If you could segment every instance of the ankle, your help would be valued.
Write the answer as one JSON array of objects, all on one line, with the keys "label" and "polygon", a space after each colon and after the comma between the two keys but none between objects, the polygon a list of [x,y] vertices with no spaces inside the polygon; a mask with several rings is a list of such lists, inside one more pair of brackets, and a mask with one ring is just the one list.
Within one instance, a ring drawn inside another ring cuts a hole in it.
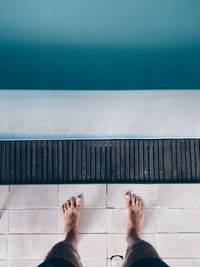
[{"label": "ankle", "polygon": [[73,229],[69,231],[66,233],[65,239],[65,243],[66,242],[70,244],[74,247],[77,247],[78,239],[78,231],[77,231]]},{"label": "ankle", "polygon": [[128,244],[130,244],[135,243],[139,238],[139,234],[134,230],[136,229],[132,228],[127,230],[126,239]]}]

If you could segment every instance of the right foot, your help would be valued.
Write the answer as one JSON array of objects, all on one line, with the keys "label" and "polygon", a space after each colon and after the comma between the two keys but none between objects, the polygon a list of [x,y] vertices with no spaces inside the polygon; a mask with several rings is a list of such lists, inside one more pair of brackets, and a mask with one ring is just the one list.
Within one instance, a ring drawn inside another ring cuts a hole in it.
[{"label": "right foot", "polygon": [[78,232],[78,226],[80,219],[83,203],[83,199],[81,195],[80,194],[77,198],[73,197],[64,204],[62,205],[61,210],[62,218],[63,216],[65,226],[64,227],[64,233],[66,236],[67,237],[70,232],[75,232],[75,236],[77,236]]},{"label": "right foot", "polygon": [[144,219],[144,207],[143,203],[141,199],[135,195],[128,192],[125,196],[126,209],[127,213],[127,235],[128,235],[133,232],[139,237],[141,233],[142,228]]}]

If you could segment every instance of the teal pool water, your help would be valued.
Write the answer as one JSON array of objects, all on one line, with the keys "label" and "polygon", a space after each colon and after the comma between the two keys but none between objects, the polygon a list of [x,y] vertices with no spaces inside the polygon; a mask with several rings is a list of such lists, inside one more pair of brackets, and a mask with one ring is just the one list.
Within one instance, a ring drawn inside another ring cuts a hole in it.
[{"label": "teal pool water", "polygon": [[85,89],[89,90],[154,89],[200,89],[200,0],[126,0],[122,1],[116,0],[103,0],[99,1],[89,0],[81,1],[57,0],[0,0],[0,89]]}]

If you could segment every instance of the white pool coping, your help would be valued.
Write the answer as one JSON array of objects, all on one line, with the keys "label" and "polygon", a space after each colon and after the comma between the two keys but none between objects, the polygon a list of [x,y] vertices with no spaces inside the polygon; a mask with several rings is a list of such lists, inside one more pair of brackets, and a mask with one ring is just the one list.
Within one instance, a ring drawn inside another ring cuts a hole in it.
[{"label": "white pool coping", "polygon": [[0,90],[0,140],[30,140],[37,139],[41,140],[78,139],[136,139],[179,138],[200,138],[200,90],[123,90],[100,90],[96,91],[82,90]]}]

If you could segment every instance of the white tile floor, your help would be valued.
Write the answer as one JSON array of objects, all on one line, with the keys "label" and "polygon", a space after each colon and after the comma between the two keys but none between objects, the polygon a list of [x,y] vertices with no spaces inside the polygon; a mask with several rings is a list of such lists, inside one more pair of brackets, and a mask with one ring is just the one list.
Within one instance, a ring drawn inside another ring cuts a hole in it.
[{"label": "white tile floor", "polygon": [[24,266],[35,267],[42,261],[47,253],[54,244],[63,238],[59,207],[64,202],[73,195],[84,194],[85,202],[80,228],[80,237],[79,250],[84,266],[89,267],[106,267],[110,266],[109,259],[112,255],[117,254],[124,255],[126,249],[125,234],[125,218],[123,196],[126,191],[130,190],[143,198],[145,206],[145,222],[142,237],[155,246],[161,256],[171,267],[196,267],[200,265],[200,184],[144,185],[125,184],[121,185],[115,184],[101,185],[50,185],[0,186],[0,267],[22,267]]}]

